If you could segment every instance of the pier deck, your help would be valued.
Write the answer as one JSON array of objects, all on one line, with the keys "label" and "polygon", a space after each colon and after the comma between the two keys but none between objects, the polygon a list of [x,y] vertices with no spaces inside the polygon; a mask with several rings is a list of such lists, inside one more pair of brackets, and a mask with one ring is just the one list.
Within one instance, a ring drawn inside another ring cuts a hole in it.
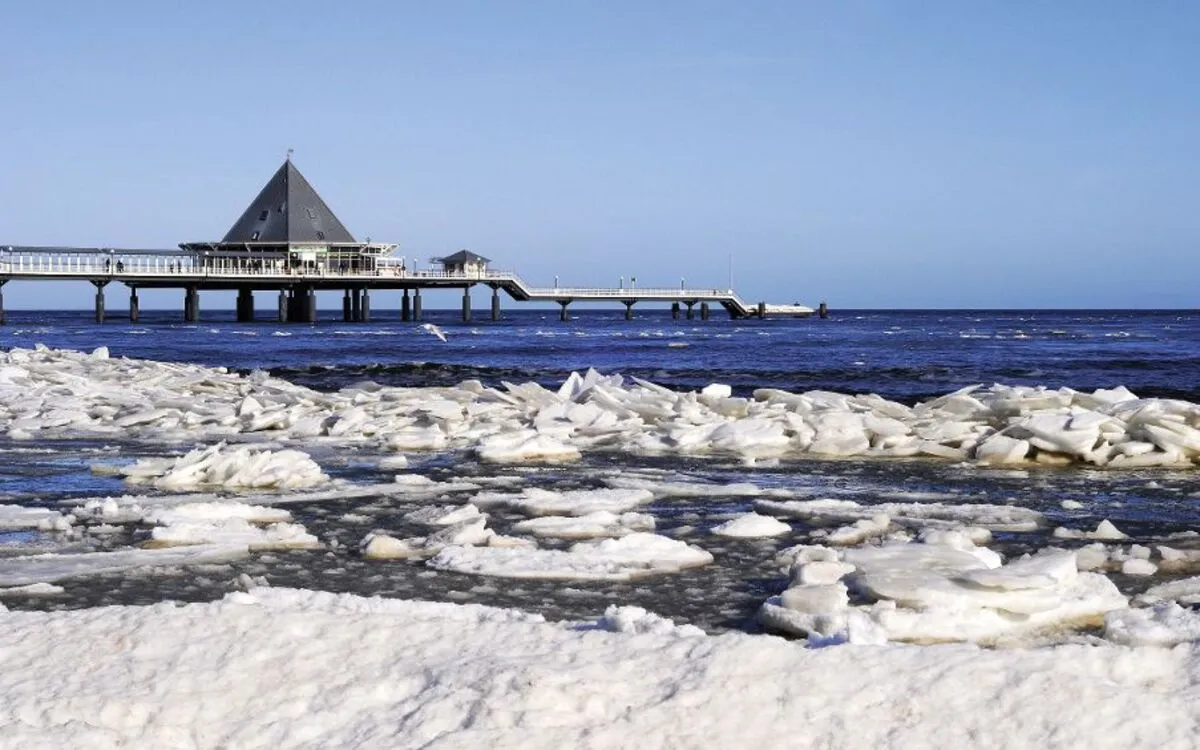
[{"label": "pier deck", "polygon": [[[561,316],[565,321],[570,303],[613,301],[626,305],[626,317],[632,317],[632,306],[641,301],[670,302],[677,317],[680,305],[687,306],[689,319],[694,305],[701,305],[701,318],[708,318],[708,304],[718,304],[734,318],[762,316],[765,306],[747,303],[731,289],[696,288],[576,287],[535,287],[512,271],[453,272],[407,268],[400,258],[380,257],[368,268],[347,268],[321,262],[286,268],[281,261],[248,257],[206,257],[184,250],[137,250],[113,248],[0,246],[0,286],[11,280],[85,280],[97,286],[97,319],[103,319],[103,288],[111,282],[122,282],[131,289],[131,315],[136,304],[137,288],[179,288],[187,291],[189,301],[201,290],[277,291],[287,295],[311,295],[318,290],[346,290],[348,319],[359,319],[350,313],[357,305],[350,297],[366,296],[368,290],[403,290],[407,304],[409,289],[417,295],[416,316],[420,317],[419,294],[421,289],[464,289],[464,319],[470,319],[469,290],[477,284],[493,289],[492,312],[498,318],[500,289],[514,300],[553,302],[561,305]],[[283,319],[285,303],[281,295],[280,310]],[[302,313],[298,319],[312,317],[312,313]],[[192,317],[186,305],[185,315]]]}]

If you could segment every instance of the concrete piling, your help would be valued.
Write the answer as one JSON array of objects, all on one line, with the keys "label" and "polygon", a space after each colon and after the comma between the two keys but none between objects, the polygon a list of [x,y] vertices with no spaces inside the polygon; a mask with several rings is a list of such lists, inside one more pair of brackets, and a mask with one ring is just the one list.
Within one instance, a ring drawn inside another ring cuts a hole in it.
[{"label": "concrete piling", "polygon": [[95,320],[98,323],[103,323],[105,320],[105,307],[104,288],[107,282],[93,281],[93,283],[96,287],[95,304],[94,302]]},{"label": "concrete piling", "polygon": [[253,322],[254,316],[254,307],[253,290],[249,288],[242,288],[238,290],[236,306],[236,318],[238,322]]},{"label": "concrete piling", "polygon": [[192,323],[198,322],[199,314],[199,301],[198,290],[196,286],[192,285],[185,288],[184,313],[184,318],[185,322]]}]

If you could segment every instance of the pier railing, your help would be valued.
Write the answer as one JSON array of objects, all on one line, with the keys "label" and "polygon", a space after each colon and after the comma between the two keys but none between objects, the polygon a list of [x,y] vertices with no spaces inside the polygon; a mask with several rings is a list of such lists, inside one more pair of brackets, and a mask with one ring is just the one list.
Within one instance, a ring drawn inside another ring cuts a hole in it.
[{"label": "pier railing", "polygon": [[280,258],[203,257],[183,250],[134,250],[111,248],[4,246],[0,248],[0,279],[23,278],[87,279],[96,282],[118,281],[132,284],[176,280],[180,283],[229,282],[254,279],[275,284],[319,280],[325,283],[347,282],[369,285],[372,281],[398,283],[412,281],[416,287],[431,281],[434,286],[465,286],[485,284],[504,290],[517,300],[567,303],[575,301],[617,301],[630,304],[640,301],[663,301],[687,303],[714,302],[727,307],[736,315],[750,315],[756,309],[747,304],[731,289],[702,288],[582,287],[533,287],[514,272],[492,270],[463,272],[408,268],[393,258],[379,258],[375,267],[353,268],[322,264],[289,266]]}]

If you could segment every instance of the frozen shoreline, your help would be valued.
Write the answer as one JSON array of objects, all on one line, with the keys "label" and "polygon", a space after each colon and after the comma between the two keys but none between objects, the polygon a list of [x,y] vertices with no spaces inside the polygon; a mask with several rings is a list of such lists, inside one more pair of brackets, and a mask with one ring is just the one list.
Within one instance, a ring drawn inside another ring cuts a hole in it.
[{"label": "frozen shoreline", "polygon": [[97,747],[627,747],[634,736],[656,746],[715,748],[767,746],[862,748],[898,747],[1193,748],[1200,715],[1200,645],[1169,648],[1067,645],[1044,649],[986,650],[967,645],[810,648],[775,637],[734,634],[704,636],[626,607],[586,627],[547,623],[535,616],[487,607],[376,599],[298,590],[257,589],[208,604],[112,607],[61,613],[0,612],[0,744],[22,748]]}]

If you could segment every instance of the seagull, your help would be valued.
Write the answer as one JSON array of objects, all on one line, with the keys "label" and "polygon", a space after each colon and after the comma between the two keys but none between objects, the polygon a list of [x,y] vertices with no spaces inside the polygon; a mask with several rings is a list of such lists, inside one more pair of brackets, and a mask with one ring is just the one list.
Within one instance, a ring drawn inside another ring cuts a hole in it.
[{"label": "seagull", "polygon": [[442,341],[446,343],[447,338],[443,331],[436,325],[432,323],[425,323],[421,326],[424,330],[434,335]]}]

